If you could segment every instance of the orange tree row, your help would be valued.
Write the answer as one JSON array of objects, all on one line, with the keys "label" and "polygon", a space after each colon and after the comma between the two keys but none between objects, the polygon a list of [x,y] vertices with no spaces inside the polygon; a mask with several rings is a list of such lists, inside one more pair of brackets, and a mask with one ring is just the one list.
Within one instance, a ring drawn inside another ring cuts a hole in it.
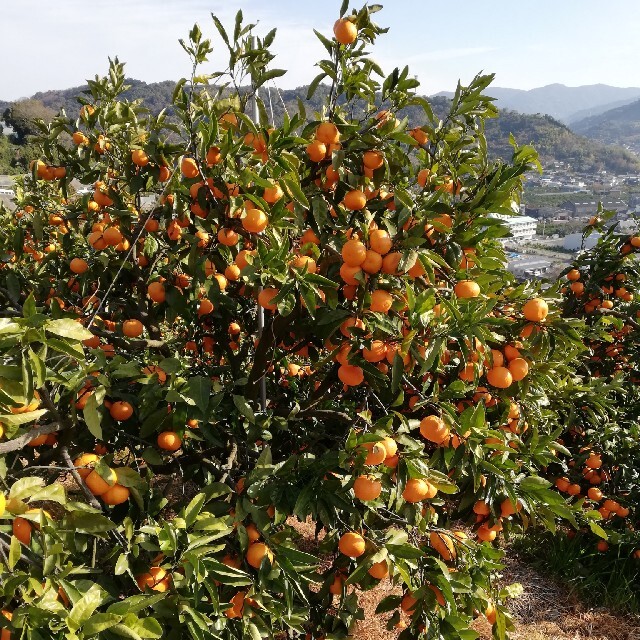
[{"label": "orange tree row", "polygon": [[601,212],[584,231],[584,241],[597,230],[599,239],[593,248],[581,253],[565,274],[563,313],[566,318],[583,318],[590,329],[584,339],[589,349],[578,370],[585,379],[591,380],[591,386],[578,395],[556,397],[551,407],[561,414],[565,430],[560,439],[567,449],[549,469],[549,476],[561,493],[573,495],[586,508],[597,509],[601,516],[600,526],[608,532],[608,540],[594,540],[591,532],[587,532],[587,548],[608,554],[612,559],[640,559],[640,536],[637,532],[640,455],[639,436],[640,395],[637,388],[640,377],[640,306],[637,296],[640,289],[640,271],[636,253],[640,245],[640,235],[623,234],[610,222],[613,212]]},{"label": "orange tree row", "polygon": [[[586,351],[584,321],[562,316],[558,286],[545,291],[512,280],[498,238],[508,233],[492,214],[511,214],[521,192],[523,174],[538,167],[534,149],[515,146],[511,164],[488,159],[483,123],[498,113],[484,92],[492,77],[479,75],[468,87],[459,86],[447,117],[437,121],[406,68],[385,77],[366,50],[383,30],[370,21],[375,6],[346,15],[346,2],[331,39],[317,33],[328,54],[310,91],[324,80],[331,86],[323,112],[286,114],[280,127],[271,122],[258,98],[259,123],[246,116],[259,87],[284,72],[268,68],[275,31],[256,41],[239,13],[232,34],[213,18],[230,63],[219,73],[204,71],[212,47],[196,25],[183,45],[192,62],[192,75],[176,85],[172,118],[150,116],[140,104],[120,98],[126,87],[121,63],[113,60],[107,76],[90,81],[77,120],[63,113],[42,131],[42,157],[17,187],[18,212],[2,214],[0,289],[0,476],[4,491],[0,500],[0,626],[13,638],[268,638],[287,630],[296,637],[344,638],[362,614],[358,595],[385,579],[401,586],[402,595],[386,597],[379,606],[403,637],[473,638],[471,618],[484,613],[501,639],[512,625],[502,603],[518,589],[497,589],[491,580],[502,553],[491,544],[505,533],[561,519],[598,528],[599,514],[560,496],[539,473],[557,460],[563,416],[548,409],[555,395],[569,397],[590,383],[578,366]],[[408,105],[422,108],[427,125],[411,130],[395,115]],[[301,545],[298,522],[311,519],[317,539]],[[74,178],[91,189],[74,191]],[[603,399],[613,390],[592,388]]]}]

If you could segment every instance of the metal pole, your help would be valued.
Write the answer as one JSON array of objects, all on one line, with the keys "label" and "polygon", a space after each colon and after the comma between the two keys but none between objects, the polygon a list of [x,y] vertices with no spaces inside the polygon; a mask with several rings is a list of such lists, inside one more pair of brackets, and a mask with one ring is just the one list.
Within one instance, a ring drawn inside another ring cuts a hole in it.
[{"label": "metal pole", "polygon": [[[260,388],[260,398],[261,408],[263,412],[266,411],[267,404],[266,371],[259,380]],[[254,89],[251,101],[252,103],[252,118],[255,124],[259,124],[258,97],[258,88]],[[258,304],[257,308],[258,330],[258,335],[260,341],[264,330],[264,309]],[[255,49],[256,43],[255,36],[252,36],[251,41],[251,48]],[[259,292],[262,292],[262,287],[259,287]]]}]

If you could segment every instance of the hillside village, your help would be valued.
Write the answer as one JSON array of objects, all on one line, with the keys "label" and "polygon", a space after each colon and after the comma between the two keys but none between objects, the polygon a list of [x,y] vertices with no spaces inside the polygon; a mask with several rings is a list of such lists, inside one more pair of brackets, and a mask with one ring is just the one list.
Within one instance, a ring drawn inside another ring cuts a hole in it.
[{"label": "hillside village", "polygon": [[[599,134],[593,139],[573,132],[581,129],[581,120],[567,126],[562,120],[571,121],[585,112],[570,113],[582,90],[595,88],[551,86],[511,95],[509,90],[494,88],[500,112],[499,117],[488,122],[487,138],[492,156],[508,159],[512,151],[508,138],[512,133],[519,144],[533,144],[539,152],[544,170],[542,174],[533,173],[528,176],[522,202],[513,217],[499,216],[510,233],[503,241],[508,250],[510,270],[519,278],[554,277],[564,269],[576,252],[589,248],[597,241],[597,234],[591,235],[583,245],[581,230],[600,209],[616,212],[610,222],[626,232],[637,229],[634,215],[640,212],[640,156],[627,145]],[[169,104],[173,82],[148,83],[129,79],[128,98],[141,100],[153,115]],[[77,97],[85,87],[75,87],[68,90],[40,92],[27,101],[50,115],[63,108],[69,114],[76,110]],[[611,95],[598,86],[591,112],[599,115],[585,118],[590,123],[596,116],[600,123],[610,113],[603,101],[616,97],[629,102],[622,110],[635,112],[640,89],[624,94],[624,90],[606,87]],[[283,108],[295,109],[300,98],[311,111],[318,106],[306,97],[307,87],[279,92],[282,104],[275,103],[275,121],[281,120]],[[13,175],[0,175],[0,203],[9,208],[13,207]],[[564,110],[548,110],[551,115],[534,112],[558,90],[564,101]],[[437,95],[430,98],[435,113],[443,118],[449,106],[450,95]],[[13,140],[13,129],[1,120],[0,141]],[[405,113],[413,127],[420,116],[409,109]],[[13,168],[18,173],[25,170],[18,162]],[[82,190],[86,185],[75,184],[75,189]],[[0,103],[0,107],[9,108],[11,103]],[[610,112],[617,115],[619,107]]]}]

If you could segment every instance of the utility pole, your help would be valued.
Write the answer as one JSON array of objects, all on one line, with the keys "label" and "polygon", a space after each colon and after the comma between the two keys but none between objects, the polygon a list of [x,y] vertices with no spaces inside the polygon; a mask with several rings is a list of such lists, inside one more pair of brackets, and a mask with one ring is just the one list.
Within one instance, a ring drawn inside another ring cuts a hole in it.
[{"label": "utility pole", "polygon": [[[258,99],[258,89],[253,87],[252,88],[252,96],[251,100],[252,108],[252,112],[251,116],[256,126],[259,122]],[[267,405],[266,382],[266,371],[259,380],[260,388],[260,402],[262,411],[265,412]],[[259,341],[262,339],[264,328],[264,309],[258,303],[257,308],[258,332]],[[254,35],[251,39],[251,50],[255,49],[256,40]],[[262,290],[262,287],[259,287],[259,294]]]}]

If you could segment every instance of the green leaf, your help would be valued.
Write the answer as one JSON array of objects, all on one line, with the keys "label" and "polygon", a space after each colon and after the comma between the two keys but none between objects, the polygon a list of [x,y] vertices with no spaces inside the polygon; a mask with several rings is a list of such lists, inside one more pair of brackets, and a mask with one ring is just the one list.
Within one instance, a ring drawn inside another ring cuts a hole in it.
[{"label": "green leaf", "polygon": [[608,535],[604,529],[594,521],[590,519],[589,524],[590,528],[593,533],[606,541],[608,539]]},{"label": "green leaf", "polygon": [[187,528],[192,526],[206,501],[206,493],[200,493],[196,495],[185,509],[184,517],[186,524]]},{"label": "green leaf", "polygon": [[21,552],[21,544],[19,540],[14,536],[12,536],[11,539],[8,557],[8,567],[10,571],[12,571],[20,558]]},{"label": "green leaf", "polygon": [[102,590],[99,586],[94,584],[72,608],[66,620],[70,630],[77,630],[92,616],[94,611],[103,602],[103,594]]},{"label": "green leaf", "polygon": [[180,390],[183,395],[191,399],[197,408],[201,410],[204,413],[207,409],[211,392],[211,382],[210,378],[203,376],[194,376],[189,379],[184,387]]},{"label": "green leaf", "polygon": [[102,426],[102,413],[98,409],[99,403],[101,406],[105,393],[105,388],[100,386],[102,398],[98,398],[98,391],[96,390],[88,399],[83,410],[83,416],[86,424],[89,431],[96,439],[101,440],[103,439]]},{"label": "green leaf", "polygon": [[10,414],[0,415],[0,422],[10,425],[17,426],[38,420],[42,416],[48,412],[46,408],[19,414]]},{"label": "green leaf", "polygon": [[120,623],[118,623],[110,628],[110,632],[120,637],[126,638],[130,640],[142,640],[142,638],[130,628]]},{"label": "green leaf", "polygon": [[119,556],[115,566],[114,573],[116,575],[121,575],[129,570],[129,564],[128,559],[126,554],[122,553]]},{"label": "green leaf", "polygon": [[136,613],[154,605],[165,598],[168,594],[162,593],[151,595],[135,595],[118,602],[112,604],[108,607],[107,612],[115,614],[124,615],[131,613]]},{"label": "green leaf", "polygon": [[44,328],[49,332],[64,338],[79,341],[85,340],[90,338],[94,335],[82,326],[81,324],[69,318],[61,318],[63,319],[51,320],[45,324]]},{"label": "green leaf", "polygon": [[103,533],[115,529],[116,525],[107,517],[97,512],[89,512],[77,511],[70,516],[70,520],[74,528],[80,532],[91,534]]},{"label": "green leaf", "polygon": [[14,482],[10,489],[9,494],[10,499],[22,500],[25,501],[31,497],[34,492],[44,486],[44,479],[37,477],[25,477]]},{"label": "green leaf", "polygon": [[82,627],[82,630],[86,637],[90,637],[96,635],[102,631],[108,629],[121,621],[122,617],[118,615],[106,613],[96,613],[87,620]]},{"label": "green leaf", "polygon": [[30,292],[23,305],[23,317],[28,318],[34,316],[37,312],[35,300],[33,292]]},{"label": "green leaf", "polygon": [[155,618],[151,617],[140,618],[134,614],[128,614],[122,622],[127,627],[141,638],[148,638],[153,639],[160,638],[163,633],[162,627]]},{"label": "green leaf", "polygon": [[248,403],[244,397],[239,395],[234,395],[233,398],[234,403],[239,412],[252,423],[255,423],[255,415],[253,411]]},{"label": "green leaf", "polygon": [[210,577],[224,584],[235,586],[245,586],[253,584],[252,578],[245,572],[226,565],[208,558],[203,561],[206,565]]},{"label": "green leaf", "polygon": [[536,492],[539,491],[544,490],[551,486],[552,483],[540,477],[536,476],[529,476],[524,478],[520,484],[520,488],[524,491]]}]

